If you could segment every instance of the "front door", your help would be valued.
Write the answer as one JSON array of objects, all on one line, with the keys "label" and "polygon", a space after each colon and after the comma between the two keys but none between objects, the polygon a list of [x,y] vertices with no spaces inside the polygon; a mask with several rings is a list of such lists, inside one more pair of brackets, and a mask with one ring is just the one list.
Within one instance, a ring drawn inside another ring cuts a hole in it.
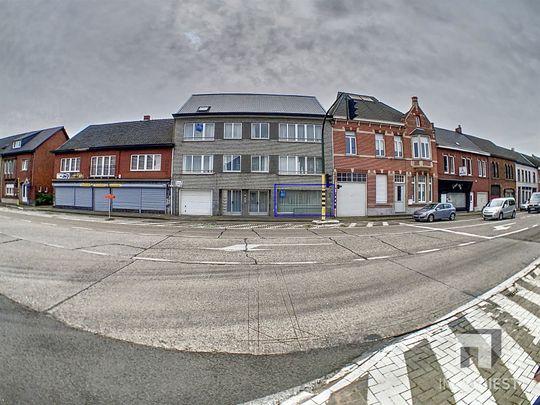
[{"label": "front door", "polygon": [[268,214],[268,191],[249,191],[249,213],[257,215],[258,214]]},{"label": "front door", "polygon": [[226,212],[229,214],[240,215],[242,211],[242,190],[227,190],[227,207]]},{"label": "front door", "polygon": [[405,195],[404,197],[405,185],[403,184],[395,184],[395,211],[396,213],[401,212],[405,212]]},{"label": "front door", "polygon": [[21,187],[21,199],[23,203],[28,203],[28,185],[27,183],[23,183]]}]

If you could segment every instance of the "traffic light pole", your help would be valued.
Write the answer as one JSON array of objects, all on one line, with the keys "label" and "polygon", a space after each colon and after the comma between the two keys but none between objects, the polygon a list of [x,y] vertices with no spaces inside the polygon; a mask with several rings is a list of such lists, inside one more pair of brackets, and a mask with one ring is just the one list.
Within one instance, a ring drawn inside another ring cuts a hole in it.
[{"label": "traffic light pole", "polygon": [[325,126],[329,116],[329,111],[331,111],[336,104],[342,97],[337,97],[335,101],[325,113],[322,125],[321,138],[321,148],[322,146],[321,155],[322,166],[321,183],[321,221],[326,221],[326,197],[327,179],[325,161]]}]

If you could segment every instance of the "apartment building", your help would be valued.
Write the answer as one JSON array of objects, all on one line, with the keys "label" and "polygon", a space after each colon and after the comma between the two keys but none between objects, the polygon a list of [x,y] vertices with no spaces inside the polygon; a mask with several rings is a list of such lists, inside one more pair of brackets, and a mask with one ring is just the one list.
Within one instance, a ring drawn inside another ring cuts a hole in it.
[{"label": "apartment building", "polygon": [[[332,172],[330,125],[323,131],[324,109],[315,97],[298,95],[223,93],[219,94],[193,94],[174,116],[175,122],[172,198],[173,213],[180,215],[304,216],[317,216],[321,214],[321,174]],[[328,215],[333,215],[333,206],[329,203]],[[327,201],[334,201],[331,192]]]},{"label": "apartment building", "polygon": [[334,170],[334,175],[340,188],[337,193],[337,216],[359,216],[386,215],[410,213],[429,202],[437,200],[438,190],[437,154],[434,127],[420,107],[417,97],[412,97],[412,104],[407,112],[403,113],[371,96],[340,92],[328,113],[332,118]]}]

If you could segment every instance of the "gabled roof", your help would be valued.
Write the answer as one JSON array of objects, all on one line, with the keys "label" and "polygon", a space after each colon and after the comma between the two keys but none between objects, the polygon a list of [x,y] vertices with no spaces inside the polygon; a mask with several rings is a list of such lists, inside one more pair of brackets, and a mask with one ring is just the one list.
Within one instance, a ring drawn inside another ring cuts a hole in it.
[{"label": "gabled roof", "polygon": [[159,120],[138,121],[114,123],[91,125],[84,129],[54,151],[55,153],[82,150],[92,150],[122,148],[161,146],[173,146],[173,133],[174,119],[157,119]]},{"label": "gabled roof", "polygon": [[461,133],[454,131],[446,129],[435,127],[435,133],[437,145],[442,148],[456,150],[478,154],[489,156],[489,152],[483,150],[474,143],[465,135]]},{"label": "gabled roof", "polygon": [[525,165],[530,166],[535,166],[521,154],[513,150],[501,147],[488,140],[474,136],[470,135],[464,135],[480,148],[485,151],[489,153],[493,156],[509,160]]},{"label": "gabled roof", "polygon": [[[28,132],[15,135],[0,139],[0,156],[14,155],[24,153],[32,153],[42,144],[59,131],[64,130],[63,126]],[[17,148],[13,148],[13,143],[17,141],[21,141],[21,147]]]},{"label": "gabled roof", "polygon": [[274,115],[309,116],[324,117],[326,112],[316,98],[312,96],[293,95],[271,94],[231,93],[221,93],[217,94],[193,94],[174,116],[213,115]]},{"label": "gabled roof", "polygon": [[405,114],[391,107],[372,96],[362,95],[343,92],[338,92],[337,96],[337,100],[333,108],[328,111],[330,115],[337,118],[339,117],[348,118],[347,104],[347,100],[350,99],[354,100],[358,114],[357,119],[368,121],[402,123],[405,117]]},{"label": "gabled roof", "polygon": [[525,158],[533,164],[536,168],[540,168],[540,157],[533,154],[534,155],[530,155],[522,154]]}]

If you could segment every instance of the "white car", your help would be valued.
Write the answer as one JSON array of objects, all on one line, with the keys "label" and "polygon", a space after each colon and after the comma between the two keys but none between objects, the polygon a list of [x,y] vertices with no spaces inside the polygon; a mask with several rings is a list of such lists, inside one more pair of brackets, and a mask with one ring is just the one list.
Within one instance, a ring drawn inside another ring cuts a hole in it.
[{"label": "white car", "polygon": [[507,218],[516,218],[516,203],[514,198],[506,197],[508,198],[496,198],[490,201],[484,208],[482,212],[483,218],[485,220],[492,219],[496,219],[501,220]]}]

